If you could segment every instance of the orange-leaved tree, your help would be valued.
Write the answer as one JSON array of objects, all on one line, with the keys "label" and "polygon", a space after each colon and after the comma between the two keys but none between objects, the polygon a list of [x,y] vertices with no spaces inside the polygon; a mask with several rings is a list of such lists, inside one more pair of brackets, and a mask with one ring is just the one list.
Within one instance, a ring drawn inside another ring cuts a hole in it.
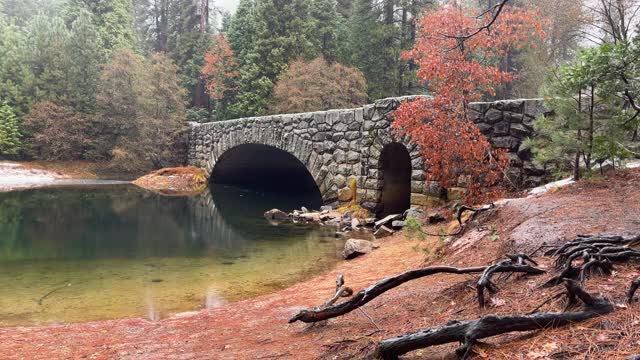
[{"label": "orange-leaved tree", "polygon": [[233,81],[239,74],[235,69],[237,65],[234,54],[224,34],[221,33],[213,37],[212,47],[205,55],[205,63],[201,70],[202,75],[205,81],[205,86],[208,93],[213,99],[218,100],[222,99],[227,91],[236,90]]},{"label": "orange-leaved tree", "polygon": [[468,102],[481,100],[485,95],[495,95],[495,88],[512,80],[514,75],[500,70],[498,61],[507,51],[516,50],[528,44],[532,36],[543,37],[542,26],[536,14],[523,10],[505,9],[490,26],[476,33],[483,23],[492,21],[490,12],[480,17],[470,16],[470,11],[454,3],[433,11],[425,13],[418,23],[420,32],[413,48],[402,55],[405,59],[414,61],[418,66],[417,76],[431,92],[432,97],[403,103],[395,113],[394,130],[402,135],[409,135],[414,142],[421,146],[428,180],[437,181],[444,187],[456,186],[463,179],[467,190],[466,201],[481,201],[496,195],[497,187],[504,179],[509,161],[504,151],[493,149],[489,141],[466,116]]}]

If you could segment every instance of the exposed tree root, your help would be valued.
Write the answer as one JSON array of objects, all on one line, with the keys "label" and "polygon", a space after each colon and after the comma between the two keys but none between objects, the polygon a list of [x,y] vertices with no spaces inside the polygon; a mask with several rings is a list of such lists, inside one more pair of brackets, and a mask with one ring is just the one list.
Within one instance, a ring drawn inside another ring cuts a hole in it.
[{"label": "exposed tree root", "polygon": [[627,293],[627,299],[629,303],[631,303],[635,294],[636,290],[640,287],[640,276],[633,281],[632,282],[629,289]]},{"label": "exposed tree root", "polygon": [[384,340],[379,343],[373,357],[385,359],[396,359],[401,355],[417,349],[454,342],[460,342],[464,344],[455,352],[464,359],[469,355],[474,344],[477,340],[515,331],[520,332],[562,326],[570,323],[582,321],[612,312],[614,308],[610,302],[602,298],[594,297],[587,293],[574,280],[565,280],[564,283],[566,287],[569,303],[574,305],[578,299],[585,305],[580,311],[557,313],[539,313],[527,315],[508,315],[504,316],[490,315],[471,321],[452,321],[441,327],[427,329]]},{"label": "exposed tree root", "polygon": [[[510,259],[502,261],[497,264],[489,266],[462,268],[443,266],[439,266],[427,267],[420,269],[408,271],[393,277],[386,278],[378,282],[359,292],[348,300],[338,304],[329,306],[325,305],[309,310],[303,310],[289,320],[289,323],[300,321],[308,323],[316,322],[340,316],[350,312],[364,305],[383,293],[404,283],[412,280],[431,275],[441,273],[461,274],[478,273],[483,273],[483,275],[478,283],[478,287],[482,287],[482,291],[478,291],[479,295],[482,294],[485,288],[489,289],[492,293],[497,291],[497,287],[490,281],[493,273],[518,272],[529,274],[543,274],[545,271],[527,264],[526,261],[535,263],[528,256],[521,254],[517,255],[509,255]],[[484,300],[483,296],[479,296],[480,301],[482,306]]]},{"label": "exposed tree root", "polygon": [[[546,255],[551,255],[556,257],[555,266],[562,270],[560,274],[546,282],[543,287],[555,286],[566,278],[584,281],[590,276],[595,275],[610,275],[614,269],[613,262],[624,262],[634,259],[640,259],[640,251],[636,250],[640,242],[640,235],[632,237],[626,237],[615,235],[580,235],[574,239],[559,247],[549,250]],[[582,259],[582,264],[577,268],[573,267],[573,262],[578,259]]]},{"label": "exposed tree root", "polygon": [[346,314],[364,305],[383,293],[404,283],[413,280],[423,277],[439,273],[467,274],[472,273],[482,273],[486,268],[485,266],[464,268],[460,268],[444,266],[434,266],[405,272],[393,277],[386,278],[360,291],[348,300],[338,304],[326,307],[320,307],[310,310],[303,310],[289,320],[290,323],[301,321],[308,323],[325,320]]},{"label": "exposed tree root", "polygon": [[499,262],[486,268],[479,280],[476,287],[479,305],[481,309],[485,307],[484,290],[487,289],[492,294],[497,292],[498,288],[491,280],[492,275],[497,272],[521,272],[526,274],[537,275],[545,273],[545,270],[530,265],[526,262],[536,265],[538,264],[525,254],[518,254],[516,255],[507,255],[508,259]]}]

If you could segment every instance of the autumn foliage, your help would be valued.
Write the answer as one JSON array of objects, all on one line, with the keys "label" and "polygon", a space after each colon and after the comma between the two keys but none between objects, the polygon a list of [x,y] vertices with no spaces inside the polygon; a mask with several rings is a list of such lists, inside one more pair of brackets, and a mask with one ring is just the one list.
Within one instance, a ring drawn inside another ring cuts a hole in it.
[{"label": "autumn foliage", "polygon": [[336,62],[329,63],[320,57],[310,61],[296,60],[289,64],[288,68],[280,77],[274,88],[272,98],[269,105],[269,113],[286,113],[316,111],[361,106],[366,102],[366,81],[364,75],[358,69],[346,66]]},{"label": "autumn foliage", "polygon": [[205,64],[201,70],[202,75],[205,80],[205,86],[208,93],[212,98],[218,100],[223,98],[226,91],[234,90],[235,88],[232,84],[232,80],[240,74],[235,70],[236,64],[234,54],[224,34],[221,33],[213,37],[213,44],[211,48],[205,55]]},{"label": "autumn foliage", "polygon": [[479,18],[471,16],[468,11],[454,3],[425,14],[419,21],[420,34],[413,49],[403,54],[405,59],[414,61],[418,66],[417,76],[425,84],[432,94],[432,98],[403,103],[395,114],[394,130],[403,135],[409,135],[422,149],[428,179],[439,182],[446,187],[456,186],[460,181],[467,189],[467,201],[479,201],[490,195],[495,195],[495,186],[503,180],[508,159],[504,151],[494,150],[489,141],[466,116],[467,104],[473,101],[479,101],[486,95],[495,95],[495,88],[512,80],[514,75],[500,70],[497,62],[508,51],[519,49],[528,44],[532,36],[543,36],[542,27],[535,14],[527,11],[505,10],[491,27],[469,38],[460,37],[472,33],[489,20],[490,14]]}]

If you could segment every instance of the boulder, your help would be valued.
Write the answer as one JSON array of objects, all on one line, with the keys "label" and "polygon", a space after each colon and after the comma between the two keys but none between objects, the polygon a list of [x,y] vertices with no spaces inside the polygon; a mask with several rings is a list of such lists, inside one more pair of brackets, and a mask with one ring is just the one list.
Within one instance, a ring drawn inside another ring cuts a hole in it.
[{"label": "boulder", "polygon": [[301,208],[302,213],[307,213],[310,211],[305,207],[304,206],[302,207]]},{"label": "boulder", "polygon": [[264,217],[268,220],[284,221],[289,219],[289,218],[288,214],[278,209],[274,208],[264,213]]},{"label": "boulder", "polygon": [[393,235],[394,231],[390,229],[383,225],[379,227],[379,229],[374,232],[374,236],[379,239],[379,238],[383,238],[388,236]]},{"label": "boulder", "polygon": [[302,219],[306,221],[320,222],[321,220],[321,214],[317,212],[314,212],[310,213],[304,213],[299,215],[300,219]]},{"label": "boulder", "polygon": [[410,217],[415,219],[422,220],[426,217],[424,213],[421,209],[417,208],[410,208],[403,213],[403,219],[405,219],[405,220]]},{"label": "boulder", "polygon": [[332,211],[333,209],[333,207],[329,205],[323,205],[325,206],[321,206],[320,209],[322,211]]},{"label": "boulder", "polygon": [[348,239],[344,246],[343,255],[344,259],[351,259],[361,255],[369,253],[373,250],[373,245],[370,241],[366,240],[358,239]]},{"label": "boulder", "polygon": [[360,226],[360,222],[357,218],[353,218],[351,221],[351,225],[352,229],[355,229],[359,227]]},{"label": "boulder", "polygon": [[398,229],[402,229],[400,228],[404,227],[404,221],[399,220],[396,220],[392,221],[392,228],[397,230]]}]

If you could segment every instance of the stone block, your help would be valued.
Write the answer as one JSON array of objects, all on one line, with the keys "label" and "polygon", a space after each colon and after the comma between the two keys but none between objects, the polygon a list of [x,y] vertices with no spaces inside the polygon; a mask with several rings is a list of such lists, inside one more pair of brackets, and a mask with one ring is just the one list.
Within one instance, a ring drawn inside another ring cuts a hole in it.
[{"label": "stone block", "polygon": [[411,205],[417,205],[427,207],[438,207],[444,204],[444,201],[439,198],[427,195],[416,193],[412,193],[410,196],[410,201]]},{"label": "stone block", "polygon": [[503,117],[502,111],[501,111],[491,108],[486,112],[484,117],[484,121],[489,124],[494,124],[500,121],[502,121]]},{"label": "stone block", "polygon": [[499,136],[504,135],[509,135],[510,123],[506,121],[501,121],[493,125],[493,135]]},{"label": "stone block", "polygon": [[459,200],[463,199],[466,193],[466,189],[465,188],[457,187],[452,187],[447,190],[447,198],[450,200]]},{"label": "stone block", "polygon": [[510,130],[510,134],[520,139],[531,136],[533,134],[532,133],[525,125],[521,124],[512,124]]}]

